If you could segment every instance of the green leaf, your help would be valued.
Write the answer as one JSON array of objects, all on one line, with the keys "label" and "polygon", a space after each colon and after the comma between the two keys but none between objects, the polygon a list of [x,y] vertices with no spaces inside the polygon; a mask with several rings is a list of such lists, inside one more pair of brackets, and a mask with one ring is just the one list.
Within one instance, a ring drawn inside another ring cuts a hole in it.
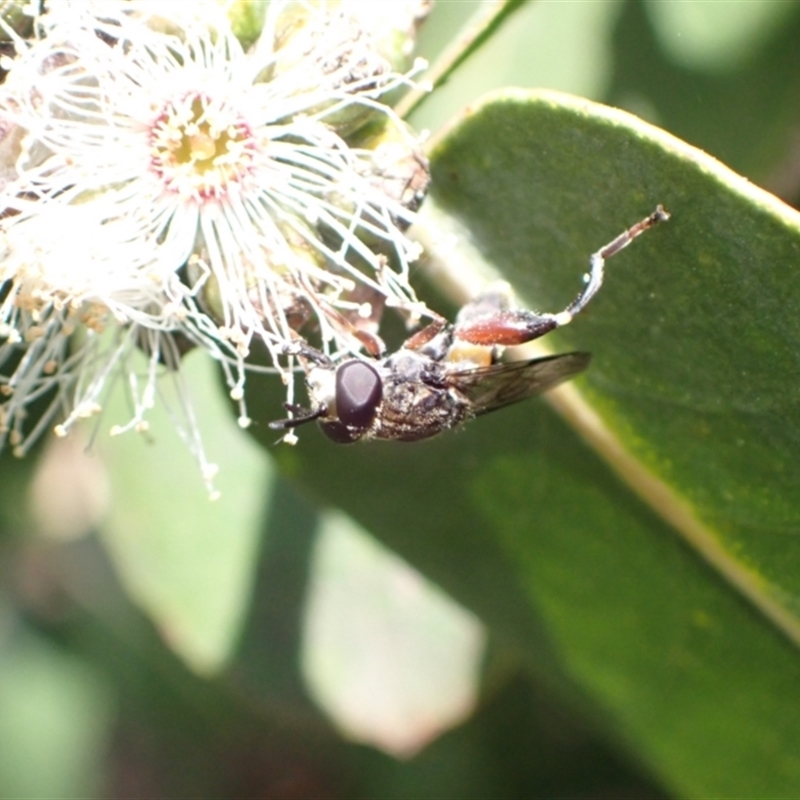
[{"label": "green leaf", "polygon": [[[624,6],[616,0],[596,0],[590,3],[530,2],[511,6],[516,13],[491,29],[492,36],[481,36],[480,47],[470,52],[469,57],[448,75],[447,81],[436,87],[412,113],[411,120],[416,128],[436,131],[481,94],[511,85],[545,87],[601,99],[611,81],[615,59],[612,35]],[[430,71],[435,79],[441,68],[436,61]],[[488,12],[488,4],[481,3],[480,8]]]},{"label": "green leaf", "polygon": [[540,402],[532,401],[480,420],[462,431],[411,446],[396,444],[338,447],[309,430],[296,448],[277,453],[320,501],[339,505],[477,613],[501,641],[523,649],[531,669],[563,693],[562,670],[576,680],[593,701],[583,700],[583,713],[608,728],[682,796],[731,795],[745,787],[777,794],[800,781],[792,761],[800,724],[793,709],[800,673],[795,649],[768,627],[684,546],[664,524],[608,474],[607,468]]},{"label": "green leaf", "polygon": [[[131,598],[151,616],[167,642],[196,672],[212,673],[220,669],[231,654],[248,608],[263,517],[266,510],[271,474],[269,462],[237,426],[223,397],[212,364],[189,355],[183,362],[181,372],[188,377],[206,452],[221,467],[215,481],[222,494],[213,502],[204,486],[198,465],[174,430],[174,423],[162,402],[149,415],[148,437],[156,441],[153,447],[132,432],[117,438],[105,449],[113,490],[112,510],[102,529],[102,539]],[[125,412],[113,407],[110,413],[124,420]],[[180,408],[181,397],[172,407]]]},{"label": "green leaf", "polygon": [[435,145],[431,153],[436,205],[425,212],[437,283],[470,291],[488,270],[510,279],[526,304],[556,312],[574,297],[591,253],[662,202],[674,214],[669,224],[648,233],[608,263],[606,285],[586,312],[546,344],[593,351],[594,361],[580,388],[557,392],[562,409],[643,499],[643,504],[540,402],[523,403],[430,442],[338,448],[309,431],[297,448],[278,451],[279,460],[323,501],[339,505],[477,612],[500,638],[522,646],[533,669],[564,691],[563,674],[576,681],[580,694],[571,696],[595,722],[606,725],[679,796],[792,796],[800,783],[800,762],[795,753],[800,723],[795,713],[800,675],[795,614],[798,580],[791,536],[798,522],[797,396],[792,369],[798,304],[789,271],[800,253],[798,215],[703,154],[624,113],[553,93],[503,93],[474,108]]},{"label": "green leaf", "polygon": [[[800,120],[800,105],[796,101],[800,87],[800,50],[796,45],[800,31],[800,3],[737,3],[688,0],[674,4],[656,1],[625,3],[613,36],[614,57],[613,80],[608,91],[592,98],[631,110],[723,160],[727,165],[782,196],[797,197],[798,189],[795,164],[796,134]],[[726,16],[725,24],[691,32],[678,18],[691,15],[698,17]],[[691,51],[692,67],[675,52],[676,46]],[[739,40],[735,48],[730,42],[715,46],[712,40],[730,36]],[[565,90],[565,87],[540,82],[536,85]]]},{"label": "green leaf", "polygon": [[[475,9],[460,32],[450,40],[443,52],[439,54],[436,60],[426,75],[426,81],[434,87],[444,84],[460,65],[482,47],[513,13],[522,7],[524,0],[483,0]],[[397,112],[402,116],[407,115],[425,98],[426,92],[418,88],[408,93],[397,106]]]},{"label": "green leaf", "polygon": [[[559,265],[579,262],[660,201],[674,214],[668,226],[650,233],[610,265],[608,285],[584,319],[559,336],[573,347],[595,351],[586,394],[616,439],[603,447],[610,460],[633,453],[681,497],[656,498],[647,472],[630,462],[619,463],[642,493],[762,606],[781,615],[780,605],[794,615],[800,576],[787,565],[785,541],[764,536],[800,522],[800,497],[792,492],[800,476],[797,447],[790,432],[797,427],[796,405],[800,392],[790,375],[799,328],[785,268],[800,255],[800,215],[698,151],[627,114],[556,94],[504,94],[491,99],[442,141],[433,158],[436,198],[468,228],[484,255],[516,288],[526,303],[558,311],[574,294],[576,279]],[[586,430],[599,423],[576,402],[570,411]],[[673,502],[682,499],[707,527],[695,526]],[[797,618],[781,620],[799,642]],[[727,553],[713,551],[719,540]]]},{"label": "green leaf", "polygon": [[111,724],[113,703],[109,686],[98,671],[19,625],[12,636],[9,629],[0,640],[0,738],[3,744],[0,754],[0,797],[93,797],[101,788],[101,773],[107,738]]},{"label": "green leaf", "polygon": [[699,2],[666,3],[649,1],[645,6],[662,44],[674,60],[687,66],[716,71],[727,71],[745,64],[798,9],[798,3],[773,3]]},{"label": "green leaf", "polygon": [[[792,376],[798,330],[794,310],[800,300],[786,278],[787,265],[797,263],[800,246],[800,216],[703,154],[625,114],[559,95],[510,93],[488,101],[445,136],[432,155],[434,183],[440,205],[457,216],[487,260],[515,285],[525,301],[556,311],[569,300],[575,282],[563,265],[577,262],[660,201],[675,215],[668,227],[649,234],[609,265],[608,285],[586,316],[555,339],[596,354],[584,389],[590,405],[569,394],[563,404],[575,424],[659,514],[675,525],[691,544],[795,642],[800,641],[797,614],[800,585],[787,532],[798,526],[800,498],[793,488],[798,484],[796,386]],[[505,502],[500,519],[517,504]]]},{"label": "green leaf", "polygon": [[306,603],[301,668],[313,697],[349,738],[375,745],[402,758],[408,758],[444,732],[467,719],[475,708],[486,639],[481,622],[341,514],[329,514],[323,521],[315,548]]}]

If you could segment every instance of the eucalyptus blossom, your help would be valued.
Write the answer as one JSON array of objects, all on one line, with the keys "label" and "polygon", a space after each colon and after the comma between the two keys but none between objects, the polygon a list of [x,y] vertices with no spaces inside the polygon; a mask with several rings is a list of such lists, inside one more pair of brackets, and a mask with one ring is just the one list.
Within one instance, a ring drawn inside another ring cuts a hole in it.
[{"label": "eucalyptus blossom", "polygon": [[122,373],[127,386],[142,386],[129,355],[139,349],[148,356],[145,399],[138,398],[129,428],[141,427],[161,370],[179,370],[181,348],[199,345],[223,365],[232,396],[240,402],[240,423],[248,424],[243,391],[255,342],[262,343],[290,398],[298,339],[315,336],[326,353],[336,354],[361,348],[360,322],[386,303],[414,316],[425,312],[408,283],[409,265],[419,256],[418,246],[405,235],[428,182],[417,139],[385,103],[386,96],[407,85],[420,65],[398,72],[347,3],[271,2],[254,44],[245,51],[220,3],[104,2],[58,2],[35,20],[35,37],[24,39],[8,28],[17,56],[2,63],[9,73],[0,91],[0,119],[12,156],[5,159],[0,232],[7,256],[0,271],[0,380],[4,398],[0,426],[22,451],[42,426],[27,426],[24,413],[33,401],[56,390],[51,412],[60,416],[58,431],[65,432],[74,420],[99,411],[109,378]]}]

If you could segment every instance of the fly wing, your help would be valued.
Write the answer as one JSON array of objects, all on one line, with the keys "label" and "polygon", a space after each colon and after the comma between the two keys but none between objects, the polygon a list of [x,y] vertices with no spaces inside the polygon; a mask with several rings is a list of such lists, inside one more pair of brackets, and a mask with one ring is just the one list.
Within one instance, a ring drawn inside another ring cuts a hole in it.
[{"label": "fly wing", "polygon": [[478,416],[542,393],[586,369],[591,359],[590,353],[573,352],[523,361],[497,364],[466,370],[452,372],[447,375],[447,382],[463,394],[471,402],[473,413]]}]

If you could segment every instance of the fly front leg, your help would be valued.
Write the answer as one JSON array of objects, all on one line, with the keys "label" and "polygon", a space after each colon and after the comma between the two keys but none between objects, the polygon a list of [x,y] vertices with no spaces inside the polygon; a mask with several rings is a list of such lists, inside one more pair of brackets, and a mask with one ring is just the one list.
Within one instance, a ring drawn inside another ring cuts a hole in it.
[{"label": "fly front leg", "polygon": [[282,351],[284,355],[289,356],[297,357],[316,366],[329,367],[333,367],[333,361],[330,356],[309,344],[303,339],[297,338],[290,344],[283,346]]}]

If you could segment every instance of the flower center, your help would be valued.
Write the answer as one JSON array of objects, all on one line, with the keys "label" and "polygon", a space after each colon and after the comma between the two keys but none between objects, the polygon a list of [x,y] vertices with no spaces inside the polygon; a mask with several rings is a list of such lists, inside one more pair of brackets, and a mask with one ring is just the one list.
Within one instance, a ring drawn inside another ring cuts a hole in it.
[{"label": "flower center", "polygon": [[249,126],[238,114],[229,107],[201,94],[190,94],[177,101],[170,101],[164,108],[151,129],[151,168],[163,181],[168,191],[200,200],[224,197],[233,185],[241,182],[251,172],[257,147]]}]

